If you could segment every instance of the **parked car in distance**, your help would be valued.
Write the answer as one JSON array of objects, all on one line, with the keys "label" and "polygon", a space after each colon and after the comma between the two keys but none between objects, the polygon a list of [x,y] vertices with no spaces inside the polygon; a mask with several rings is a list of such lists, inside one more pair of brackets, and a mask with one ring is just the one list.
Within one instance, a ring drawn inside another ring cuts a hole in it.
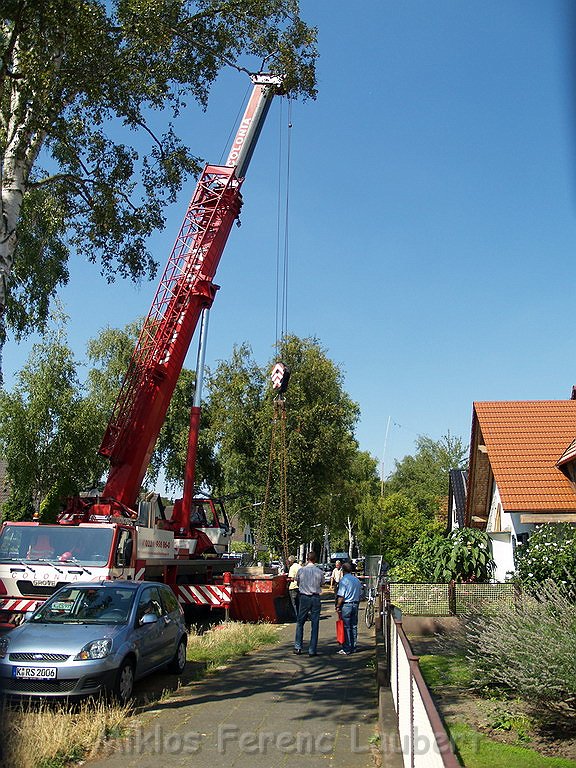
[{"label": "parked car in distance", "polygon": [[25,623],[0,637],[0,690],[4,695],[31,698],[66,697],[85,697],[109,690],[123,703],[132,697],[134,681],[164,667],[180,675],[186,664],[187,633],[182,610],[172,590],[166,585],[152,582],[115,580],[96,583],[72,583],[61,588],[36,610]]},{"label": "parked car in distance", "polygon": [[333,568],[332,564],[328,563],[321,563],[317,565],[323,570],[324,574],[324,584],[330,584],[331,575]]}]

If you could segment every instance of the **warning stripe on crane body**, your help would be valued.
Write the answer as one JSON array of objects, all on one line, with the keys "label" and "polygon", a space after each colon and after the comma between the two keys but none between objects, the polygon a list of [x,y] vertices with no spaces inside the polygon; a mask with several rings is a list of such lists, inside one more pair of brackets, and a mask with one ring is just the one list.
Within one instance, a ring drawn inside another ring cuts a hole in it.
[{"label": "warning stripe on crane body", "polygon": [[24,612],[36,609],[39,602],[43,602],[43,600],[33,599],[35,600],[23,599],[12,599],[8,599],[0,600],[0,610],[11,611],[20,611]]},{"label": "warning stripe on crane body", "polygon": [[210,605],[214,607],[222,607],[230,604],[232,599],[232,590],[230,585],[177,585],[179,603],[187,604]]}]

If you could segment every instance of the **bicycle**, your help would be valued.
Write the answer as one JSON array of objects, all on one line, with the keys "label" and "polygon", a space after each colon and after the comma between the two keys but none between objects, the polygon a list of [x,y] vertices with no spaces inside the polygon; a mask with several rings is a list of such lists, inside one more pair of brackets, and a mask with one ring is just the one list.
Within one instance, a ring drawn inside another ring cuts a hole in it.
[{"label": "bicycle", "polygon": [[376,590],[375,586],[370,586],[368,592],[366,600],[365,613],[364,613],[366,628],[371,629],[374,624],[375,616]]}]

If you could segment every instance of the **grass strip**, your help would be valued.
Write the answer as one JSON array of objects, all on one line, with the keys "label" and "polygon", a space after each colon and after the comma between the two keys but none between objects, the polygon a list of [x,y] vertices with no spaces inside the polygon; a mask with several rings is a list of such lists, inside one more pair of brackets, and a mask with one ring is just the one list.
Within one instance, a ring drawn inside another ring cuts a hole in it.
[{"label": "grass strip", "polygon": [[243,624],[239,622],[228,622],[217,626],[201,634],[190,633],[187,651],[187,661],[204,663],[208,672],[259,648],[277,643],[279,638],[279,626],[265,623],[255,624]]},{"label": "grass strip", "polygon": [[130,714],[130,708],[112,704],[103,700],[88,700],[78,704],[58,704],[43,702],[22,705],[18,707],[4,707],[2,713],[2,727],[3,731],[1,765],[12,768],[60,768],[96,753],[98,747],[114,736],[121,735],[123,726]]},{"label": "grass strip", "polygon": [[422,673],[427,683],[431,688],[435,688],[445,686],[452,686],[460,688],[468,688],[471,682],[471,672],[469,663],[463,653],[462,654],[440,655],[425,655],[421,656],[419,662]]},{"label": "grass strip", "polygon": [[465,768],[494,768],[494,766],[506,766],[506,768],[576,768],[576,760],[553,757],[546,757],[531,749],[525,747],[506,744],[492,740],[486,736],[479,733],[469,726],[462,723],[453,723],[448,725],[449,734],[455,745],[458,757]]}]

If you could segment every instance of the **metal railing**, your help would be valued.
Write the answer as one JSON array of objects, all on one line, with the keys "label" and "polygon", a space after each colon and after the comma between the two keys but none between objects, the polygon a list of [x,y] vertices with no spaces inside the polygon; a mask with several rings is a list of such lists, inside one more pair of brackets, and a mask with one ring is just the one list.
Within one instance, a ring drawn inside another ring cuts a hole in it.
[{"label": "metal railing", "polygon": [[389,681],[397,717],[399,734],[403,760],[405,768],[459,768],[459,763],[451,747],[450,739],[433,701],[420,669],[418,657],[413,654],[407,637],[402,626],[401,614],[394,606],[387,604],[383,612],[383,632],[385,640]]}]

